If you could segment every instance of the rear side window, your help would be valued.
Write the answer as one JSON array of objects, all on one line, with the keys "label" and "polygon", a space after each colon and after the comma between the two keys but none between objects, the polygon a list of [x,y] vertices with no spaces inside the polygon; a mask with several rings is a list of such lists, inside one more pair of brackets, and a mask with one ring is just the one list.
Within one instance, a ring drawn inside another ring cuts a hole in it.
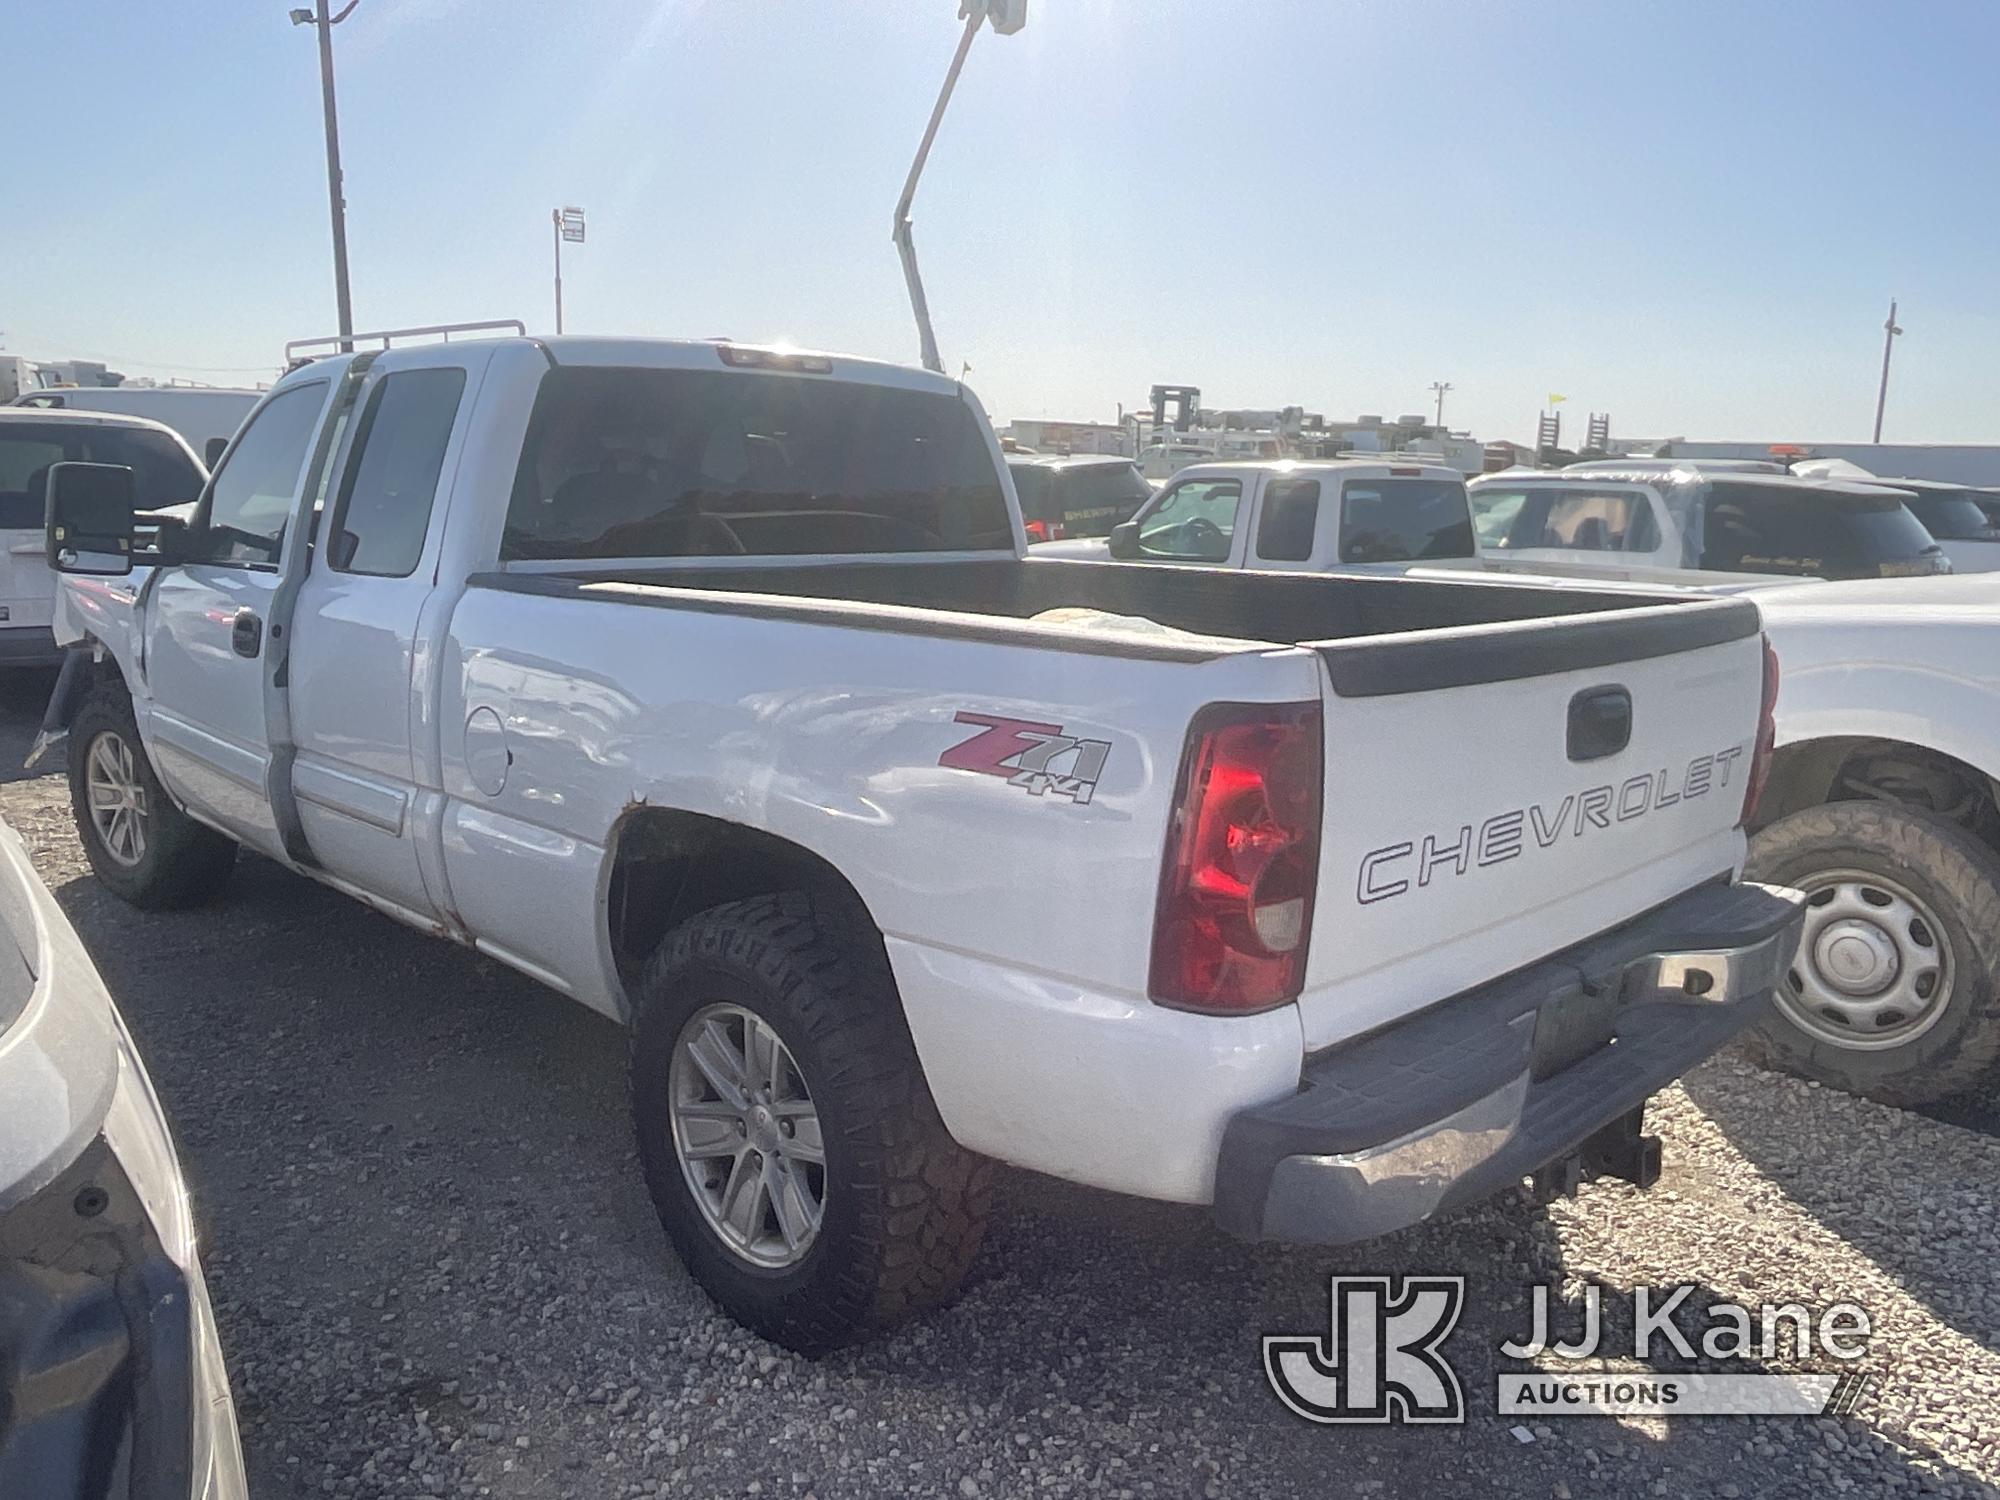
[{"label": "rear side window", "polygon": [[1279,479],[1267,483],[1257,526],[1256,549],[1259,558],[1275,561],[1305,561],[1311,559],[1321,494],[1319,481],[1306,479]]},{"label": "rear side window", "polygon": [[1904,503],[1935,540],[1994,540],[1996,535],[1993,522],[1969,492],[1956,494],[1927,491],[1918,493]]},{"label": "rear side window", "polygon": [[1564,488],[1547,491],[1547,508],[1539,515],[1539,536],[1513,542],[1517,546],[1588,551],[1650,552],[1658,545],[1657,531],[1644,497],[1635,491]]},{"label": "rear side window", "polygon": [[356,450],[338,498],[333,526],[333,568],[350,573],[400,577],[412,574],[421,555],[445,454],[465,384],[465,371],[456,368],[400,371],[385,376],[372,393],[357,428]]},{"label": "rear side window", "polygon": [[52,421],[46,422],[0,422],[0,529],[41,529],[44,523],[46,468],[61,461],[98,462],[133,468],[135,496],[139,509],[155,509],[191,502],[198,497],[204,480],[200,469],[179,442],[166,433],[142,428]]},{"label": "rear side window", "polygon": [[250,566],[275,565],[280,559],[284,534],[327,386],[320,380],[292,388],[267,400],[232,444],[210,488],[206,514],[201,518],[200,559],[211,563]]},{"label": "rear side window", "polygon": [[1845,578],[1872,577],[1903,570],[1901,565],[1937,557],[1938,548],[1928,532],[1895,495],[1799,490],[1737,482],[1713,483],[1705,500],[1702,567],[1715,570]]},{"label": "rear side window", "polygon": [[1350,564],[1473,557],[1473,533],[1466,489],[1462,481],[1392,478],[1380,480],[1350,481],[1343,486],[1340,549],[1342,559]]},{"label": "rear side window", "polygon": [[1187,481],[1164,491],[1157,506],[1140,520],[1139,548],[1142,556],[1181,561],[1220,563],[1228,561],[1241,502],[1241,486],[1238,480],[1201,480]]},{"label": "rear side window", "polygon": [[504,559],[833,554],[1013,548],[1013,529],[988,439],[970,408],[953,396],[799,375],[723,370],[569,369],[544,375],[516,477],[501,554]]},{"label": "rear side window", "polygon": [[1029,464],[1011,464],[1010,472],[1025,521],[1048,523],[1057,519],[1051,471],[1046,466]]}]

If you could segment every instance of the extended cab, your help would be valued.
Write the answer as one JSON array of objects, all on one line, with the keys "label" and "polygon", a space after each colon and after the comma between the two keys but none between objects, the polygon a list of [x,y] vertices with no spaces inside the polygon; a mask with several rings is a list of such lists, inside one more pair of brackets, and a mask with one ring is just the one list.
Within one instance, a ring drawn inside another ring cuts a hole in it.
[{"label": "extended cab", "polygon": [[63,570],[70,658],[48,724],[68,731],[75,818],[98,878],[141,907],[181,905],[216,895],[240,843],[413,925],[471,946],[634,1028],[631,1085],[641,1158],[658,1213],[695,1275],[736,1317],[796,1349],[824,1349],[951,1295],[977,1246],[995,1158],[1112,1190],[1202,1205],[1240,1236],[1338,1242],[1396,1230],[1551,1169],[1652,1177],[1644,1100],[1757,1016],[1796,942],[1796,897],[1734,882],[1771,735],[1772,691],[1756,606],[1736,600],[1462,579],[1245,574],[1031,557],[991,424],[966,388],[941,376],[841,357],[715,343],[505,338],[333,356],[290,372],[246,422],[185,529],[166,526],[136,572],[117,468],[57,468],[47,545]]},{"label": "extended cab", "polygon": [[1076,542],[1048,549],[1052,555],[1283,571],[1403,571],[1425,563],[1471,570],[1479,569],[1464,478],[1455,469],[1432,463],[1342,460],[1205,463],[1182,470],[1128,522],[1112,530],[1108,543]]}]

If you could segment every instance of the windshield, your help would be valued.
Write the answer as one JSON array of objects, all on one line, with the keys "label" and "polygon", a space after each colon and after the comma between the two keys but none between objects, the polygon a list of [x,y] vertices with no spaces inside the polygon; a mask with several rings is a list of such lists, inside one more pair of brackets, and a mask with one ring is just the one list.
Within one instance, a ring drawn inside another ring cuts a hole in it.
[{"label": "windshield", "polygon": [[502,548],[503,558],[838,554],[967,549],[1012,549],[1013,530],[987,437],[970,408],[953,396],[785,374],[571,367],[552,370],[542,381],[517,473]]},{"label": "windshield", "polygon": [[1348,481],[1342,491],[1340,555],[1344,562],[1368,563],[1473,557],[1473,531],[1465,484],[1460,481],[1415,478]]},{"label": "windshield", "polygon": [[146,428],[63,421],[8,422],[0,422],[0,529],[41,529],[44,523],[46,470],[55,462],[78,461],[126,466],[133,469],[136,501],[139,509],[158,509],[196,500],[207,476],[185,447],[171,435]]}]

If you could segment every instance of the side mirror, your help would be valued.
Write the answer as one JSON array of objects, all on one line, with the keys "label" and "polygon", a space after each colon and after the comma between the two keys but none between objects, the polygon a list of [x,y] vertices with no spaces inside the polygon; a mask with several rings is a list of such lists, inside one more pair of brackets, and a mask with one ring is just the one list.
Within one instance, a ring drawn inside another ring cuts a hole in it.
[{"label": "side mirror", "polygon": [[60,462],[50,466],[47,475],[45,549],[49,567],[61,573],[109,576],[130,574],[136,526],[133,470],[126,466],[78,462]]},{"label": "side mirror", "polygon": [[1138,558],[1141,554],[1138,522],[1128,521],[1115,526],[1109,535],[1108,548],[1110,556],[1116,559],[1127,560]]},{"label": "side mirror", "polygon": [[204,464],[212,473],[228,447],[230,441],[228,437],[217,436],[207,439],[204,448]]}]

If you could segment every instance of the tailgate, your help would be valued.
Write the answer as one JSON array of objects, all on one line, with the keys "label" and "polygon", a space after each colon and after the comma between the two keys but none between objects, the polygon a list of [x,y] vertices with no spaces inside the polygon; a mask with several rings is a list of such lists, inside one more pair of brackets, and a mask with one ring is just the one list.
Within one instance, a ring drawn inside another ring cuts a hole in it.
[{"label": "tailgate", "polygon": [[1588,938],[1738,865],[1744,847],[1738,825],[1762,696],[1762,639],[1754,604],[1722,600],[1422,633],[1322,648],[1332,690],[1325,699],[1324,842],[1302,1014],[1308,1049],[1326,1045],[1422,1008]]},{"label": "tailgate", "polygon": [[0,629],[30,626],[48,627],[52,619],[54,575],[47,564],[44,538],[42,530],[0,529]]}]

